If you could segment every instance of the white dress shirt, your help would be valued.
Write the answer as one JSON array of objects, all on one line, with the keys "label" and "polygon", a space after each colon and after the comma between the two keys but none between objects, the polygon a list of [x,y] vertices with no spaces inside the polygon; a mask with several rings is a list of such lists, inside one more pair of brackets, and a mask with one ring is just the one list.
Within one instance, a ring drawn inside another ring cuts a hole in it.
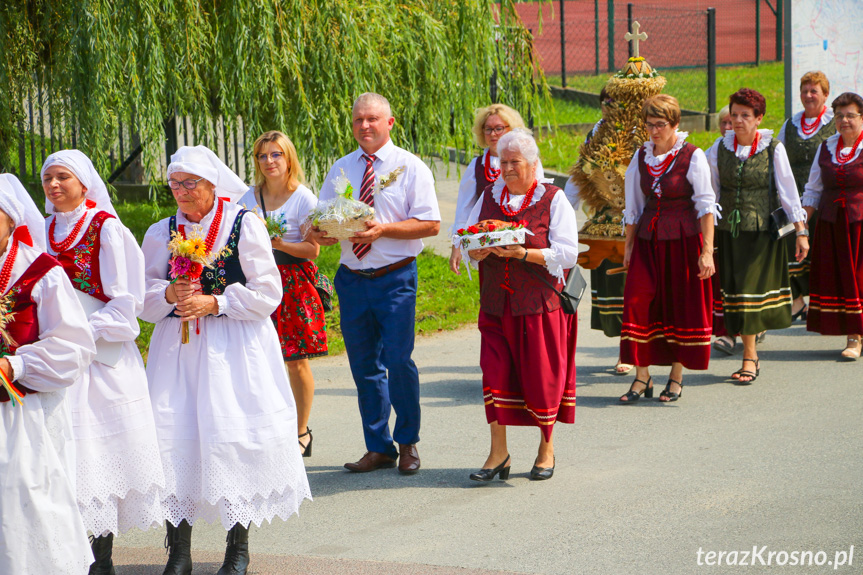
[{"label": "white dress shirt", "polygon": [[[816,154],[811,168],[808,182],[804,185],[804,193],[802,199],[802,205],[818,208],[824,187],[822,179],[821,169],[819,163],[819,158],[821,151],[819,147],[819,152]],[[839,165],[835,158],[836,148],[840,140],[841,135],[837,133],[827,139],[823,145],[826,143],[832,164]],[[856,160],[863,149],[863,144],[856,149],[853,157],[848,162],[852,162]],[[844,147],[839,151],[843,154],[851,154],[852,147]]]},{"label": "white dress shirt", "polygon": [[[398,168],[404,168],[404,172],[392,183],[374,195],[374,220],[383,223],[391,223],[414,219],[422,221],[440,221],[440,214],[431,170],[421,159],[404,149],[397,147],[390,140],[374,154],[376,158],[373,164],[376,182]],[[341,242],[341,254],[340,263],[351,269],[377,269],[417,255],[423,250],[422,239],[409,240],[381,237],[371,244],[371,249],[361,261],[352,252],[352,242],[345,240]],[[363,149],[359,149],[337,160],[326,177],[319,194],[319,202],[325,202],[336,197],[334,186],[335,180],[343,169],[354,190],[354,199],[359,200],[359,193],[366,166]]]}]

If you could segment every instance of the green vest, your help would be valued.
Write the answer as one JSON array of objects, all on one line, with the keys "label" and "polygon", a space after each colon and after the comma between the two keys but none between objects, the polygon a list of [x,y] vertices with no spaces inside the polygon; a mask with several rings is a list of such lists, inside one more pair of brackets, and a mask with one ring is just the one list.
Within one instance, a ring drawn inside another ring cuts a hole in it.
[{"label": "green vest", "polygon": [[821,127],[813,136],[808,139],[801,138],[797,127],[788,119],[785,125],[785,146],[796,184],[798,193],[802,197],[805,185],[808,181],[811,168],[821,143],[836,132],[835,121],[832,117],[829,122]]},{"label": "green vest", "polygon": [[773,139],[768,147],[744,161],[739,160],[721,141],[718,146],[718,168],[720,179],[720,196],[719,203],[722,209],[722,217],[719,221],[718,229],[732,232],[732,223],[736,220],[735,209],[739,215],[738,231],[768,231],[770,223],[769,170],[769,156],[774,154],[777,140]]}]

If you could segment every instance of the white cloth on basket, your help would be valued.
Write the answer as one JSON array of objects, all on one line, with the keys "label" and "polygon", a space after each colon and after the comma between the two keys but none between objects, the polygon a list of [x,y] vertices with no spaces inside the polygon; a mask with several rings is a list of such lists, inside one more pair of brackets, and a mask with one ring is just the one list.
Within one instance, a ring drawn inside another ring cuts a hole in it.
[{"label": "white cloth on basket", "polygon": [[[143,242],[147,291],[142,319],[156,324],[151,341],[147,369],[166,478],[162,501],[168,520],[175,525],[184,520],[220,521],[226,530],[236,523],[261,525],[277,516],[286,521],[311,494],[297,441],[296,408],[284,365],[277,334],[270,317],[281,301],[281,280],[263,222],[251,213],[244,214],[237,250],[246,282],[230,284],[218,299],[220,315],[200,318],[199,334],[193,324],[188,344],[180,344],[180,319],[168,316],[174,307],[165,300],[169,262],[169,224],[167,218],[150,227]],[[241,206],[225,202],[222,222],[213,247],[216,252],[225,246]],[[215,215],[215,208],[200,221],[205,235]],[[178,212],[177,225],[194,225]]]}]

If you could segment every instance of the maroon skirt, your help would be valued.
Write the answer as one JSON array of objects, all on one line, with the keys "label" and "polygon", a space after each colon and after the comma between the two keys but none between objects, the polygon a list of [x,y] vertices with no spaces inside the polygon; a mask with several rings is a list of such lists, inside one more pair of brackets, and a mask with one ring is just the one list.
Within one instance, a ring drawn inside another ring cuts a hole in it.
[{"label": "maroon skirt", "polygon": [[577,328],[577,316],[565,314],[562,310],[517,316],[512,316],[507,302],[503,316],[495,316],[480,310],[478,324],[481,335],[480,365],[483,375],[483,393],[488,423],[496,421],[501,425],[526,426],[539,426],[546,440],[550,440],[555,422],[574,423],[576,399],[576,372],[575,359]]},{"label": "maroon skirt", "polygon": [[719,263],[717,257],[717,251],[715,247],[713,259],[716,272],[711,276],[713,304],[712,306],[713,322],[712,332],[714,336],[723,337],[729,335],[725,327],[724,316],[724,308],[719,277]]},{"label": "maroon skirt", "polygon": [[646,240],[636,237],[624,292],[624,311],[621,338],[621,362],[638,366],[667,365],[678,362],[688,369],[707,370],[709,360],[713,305],[712,281],[698,279],[698,261],[702,246],[701,234],[691,236],[674,240]]},{"label": "maroon skirt", "polygon": [[283,297],[280,305],[271,317],[278,333],[284,361],[290,361],[326,355],[328,351],[323,305],[312,281],[318,268],[312,261],[296,264],[278,265],[283,287]]},{"label": "maroon skirt", "polygon": [[813,248],[816,253],[811,257],[810,290],[809,312],[807,318],[807,330],[827,335],[863,334],[863,247],[863,222],[848,223],[846,211],[840,207],[837,213],[837,221],[833,223],[818,219],[813,240]]}]

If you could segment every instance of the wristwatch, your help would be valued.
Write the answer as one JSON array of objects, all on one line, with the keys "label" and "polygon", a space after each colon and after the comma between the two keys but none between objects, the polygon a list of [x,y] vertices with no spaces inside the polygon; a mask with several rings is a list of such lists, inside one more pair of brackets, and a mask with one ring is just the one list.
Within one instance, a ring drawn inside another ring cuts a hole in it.
[{"label": "wristwatch", "polygon": [[529,250],[525,249],[525,254],[521,259],[520,257],[520,261],[525,262],[528,256],[528,251]]},{"label": "wristwatch", "polygon": [[806,228],[802,229],[804,230],[798,231],[796,232],[796,236],[800,237],[802,236],[809,237],[809,230]]}]

